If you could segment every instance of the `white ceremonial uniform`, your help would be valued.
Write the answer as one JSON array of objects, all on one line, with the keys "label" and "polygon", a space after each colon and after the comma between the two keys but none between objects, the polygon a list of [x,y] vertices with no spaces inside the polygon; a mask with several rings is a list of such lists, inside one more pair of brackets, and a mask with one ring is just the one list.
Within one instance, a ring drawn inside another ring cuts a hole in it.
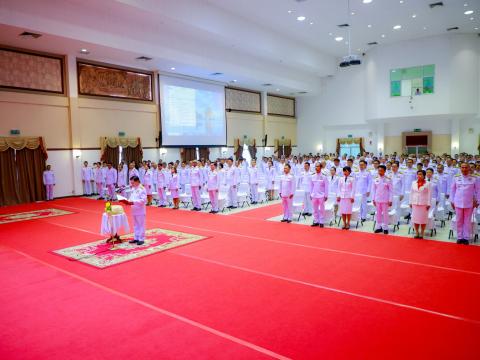
[{"label": "white ceremonial uniform", "polygon": [[43,183],[46,189],[46,200],[53,200],[53,193],[54,185],[56,184],[55,175],[53,171],[51,170],[45,170],[43,173]]},{"label": "white ceremonial uniform", "polygon": [[133,203],[131,210],[134,226],[134,240],[145,241],[145,226],[146,208],[147,196],[145,188],[141,184],[137,187],[132,187],[132,191],[129,197],[129,201]]},{"label": "white ceremonial uniform", "polygon": [[390,177],[392,181],[393,195],[395,196],[399,196],[399,197],[404,195],[404,179],[403,174],[399,171],[398,170],[395,174],[392,170],[391,176],[388,177]]},{"label": "white ceremonial uniform", "polygon": [[237,188],[238,182],[238,172],[236,167],[232,165],[231,167],[227,167],[225,176],[226,178],[225,180],[228,187],[228,206],[233,207],[237,207],[238,205],[238,201],[237,197],[238,187]]},{"label": "white ceremonial uniform", "polygon": [[207,175],[207,188],[211,205],[212,206],[212,210],[216,212],[218,211],[218,201],[220,182],[219,174],[218,174],[217,170],[213,170],[209,169]]},{"label": "white ceremonial uniform", "polygon": [[83,166],[81,172],[82,179],[83,191],[84,195],[90,196],[92,193],[92,181],[94,180],[92,167],[87,166]]},{"label": "white ceremonial uniform", "polygon": [[195,166],[191,168],[190,173],[190,182],[192,195],[192,199],[193,207],[196,209],[201,209],[201,198],[200,189],[202,185],[202,177],[201,170],[196,166]]},{"label": "white ceremonial uniform", "polygon": [[312,199],[310,193],[312,185],[312,173],[309,171],[305,171],[305,170],[301,172],[301,176],[299,182],[299,188],[303,190],[304,190],[304,213],[311,214],[313,210],[312,205]]},{"label": "white ceremonial uniform", "polygon": [[393,188],[392,181],[389,177],[385,176],[378,176],[373,180],[372,189],[372,198],[375,203],[376,209],[376,229],[388,230],[389,220],[389,203],[392,203],[393,199]]},{"label": "white ceremonial uniform", "polygon": [[280,179],[280,185],[279,190],[282,201],[282,205],[284,212],[284,219],[291,221],[293,214],[293,196],[291,199],[290,196],[294,195],[295,189],[295,177],[291,174],[283,174]]},{"label": "white ceremonial uniform", "polygon": [[478,198],[480,191],[477,187],[479,186],[478,180],[476,176],[470,175],[465,176],[462,174],[458,174],[453,177],[450,195],[450,199],[455,208],[456,215],[457,235],[457,240],[471,240],[472,236],[472,215],[474,207],[474,201],[478,202]]},{"label": "white ceremonial uniform", "polygon": [[250,166],[248,169],[248,179],[250,187],[250,191],[251,199],[253,203],[257,203],[258,201],[258,181],[259,183],[258,176],[258,169],[259,168]]},{"label": "white ceremonial uniform", "polygon": [[327,177],[321,173],[314,173],[311,177],[311,182],[310,186],[309,195],[312,201],[314,222],[316,224],[324,224],[325,210],[325,202],[328,197],[329,191],[329,183]]},{"label": "white ceremonial uniform", "polygon": [[115,185],[117,181],[117,170],[113,167],[109,169],[107,168],[105,177],[106,185],[108,191],[108,195],[109,199],[114,199],[115,195]]},{"label": "white ceremonial uniform", "polygon": [[356,193],[361,195],[363,197],[361,198],[360,215],[362,220],[366,219],[367,215],[367,202],[368,198],[367,193],[370,193],[372,185],[372,174],[366,170],[364,170],[356,173],[355,175]]}]

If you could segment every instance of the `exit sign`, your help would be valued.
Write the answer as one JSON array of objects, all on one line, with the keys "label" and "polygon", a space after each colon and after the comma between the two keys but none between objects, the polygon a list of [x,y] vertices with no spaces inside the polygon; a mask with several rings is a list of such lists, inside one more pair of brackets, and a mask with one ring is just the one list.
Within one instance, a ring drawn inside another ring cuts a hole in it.
[{"label": "exit sign", "polygon": [[121,131],[122,132],[118,132],[118,136],[121,137],[123,137],[127,134],[125,132]]},{"label": "exit sign", "polygon": [[18,129],[11,129],[10,131],[10,135],[20,135],[20,130]]},{"label": "exit sign", "polygon": [[421,129],[417,128],[413,130],[415,131],[413,132],[421,132]]},{"label": "exit sign", "polygon": [[353,136],[354,135],[350,134],[349,133],[348,138],[353,138]]}]

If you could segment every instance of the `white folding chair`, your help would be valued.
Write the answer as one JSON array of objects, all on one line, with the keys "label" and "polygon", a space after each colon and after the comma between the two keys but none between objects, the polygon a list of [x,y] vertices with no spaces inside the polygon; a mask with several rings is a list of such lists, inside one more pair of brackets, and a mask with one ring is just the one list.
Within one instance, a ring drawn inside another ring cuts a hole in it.
[{"label": "white folding chair", "polygon": [[204,210],[207,210],[209,205],[210,205],[210,198],[208,193],[209,192],[204,189],[206,188],[202,188],[200,196],[201,200],[201,205]]},{"label": "white folding chair", "polygon": [[440,227],[444,227],[447,218],[446,214],[445,201],[445,194],[441,193],[439,197],[439,202],[437,207],[436,207],[434,215],[435,215],[435,220],[440,222]]},{"label": "white folding chair", "polygon": [[250,206],[249,202],[250,192],[250,186],[247,182],[243,182],[239,184],[237,195],[238,206],[241,202],[241,206],[243,209],[244,204],[247,204],[247,206]]},{"label": "white folding chair", "polygon": [[298,213],[298,217],[297,221],[299,221],[301,216],[303,216],[305,220],[307,218],[304,214],[304,201],[305,191],[300,189],[297,189],[294,194],[293,199],[292,205],[293,207],[293,211],[294,217],[296,213]]},{"label": "white folding chair", "polygon": [[180,201],[184,206],[186,209],[192,201],[191,185],[189,184],[185,184],[185,192],[180,194],[179,195],[179,199]]}]

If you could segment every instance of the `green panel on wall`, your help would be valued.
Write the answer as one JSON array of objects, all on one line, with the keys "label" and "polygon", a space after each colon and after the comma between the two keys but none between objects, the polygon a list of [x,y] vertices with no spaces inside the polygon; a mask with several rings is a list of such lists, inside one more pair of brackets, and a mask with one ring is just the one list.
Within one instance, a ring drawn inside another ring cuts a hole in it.
[{"label": "green panel on wall", "polygon": [[432,94],[434,91],[434,78],[432,77],[424,77],[423,80],[423,89],[424,87],[423,93],[428,94]]},{"label": "green panel on wall", "polygon": [[392,81],[391,84],[391,96],[401,96],[401,81]]},{"label": "green panel on wall", "polygon": [[403,80],[409,80],[423,77],[423,72],[422,67],[410,67],[412,68],[407,68],[404,75]]},{"label": "green panel on wall", "polygon": [[402,74],[400,70],[401,69],[392,69],[390,72],[390,81],[401,81],[402,79]]},{"label": "green panel on wall", "polygon": [[423,66],[423,77],[433,77],[435,72],[435,65],[427,65]]}]

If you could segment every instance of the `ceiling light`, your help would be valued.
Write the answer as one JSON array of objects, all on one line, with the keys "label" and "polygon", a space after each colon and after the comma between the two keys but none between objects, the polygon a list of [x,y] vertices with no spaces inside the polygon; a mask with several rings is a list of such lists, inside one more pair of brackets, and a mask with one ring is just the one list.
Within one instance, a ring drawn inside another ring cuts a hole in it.
[{"label": "ceiling light", "polygon": [[83,48],[79,51],[81,54],[89,54],[89,51],[87,49]]},{"label": "ceiling light", "polygon": [[427,30],[427,27],[425,26],[424,25],[423,30]]},{"label": "ceiling light", "polygon": [[396,25],[392,28],[395,30],[398,30],[402,28],[402,26],[400,25]]},{"label": "ceiling light", "polygon": [[340,37],[336,37],[335,40],[335,41],[340,42],[343,40],[343,37],[339,36]]},{"label": "ceiling light", "polygon": [[306,20],[306,17],[304,16],[298,16],[297,19],[298,21],[302,21]]},{"label": "ceiling light", "polygon": [[231,81],[234,82],[234,83],[238,81],[234,79],[234,80]]},{"label": "ceiling light", "polygon": [[402,4],[405,2],[402,0],[400,0],[399,3]]},{"label": "ceiling light", "polygon": [[469,15],[474,13],[474,11],[472,10],[468,10],[464,12],[465,15]]},{"label": "ceiling light", "polygon": [[372,0],[363,0],[364,5],[365,4],[368,4],[372,2]]},{"label": "ceiling light", "polygon": [[174,67],[172,67],[169,69],[174,71],[176,68]]},{"label": "ceiling light", "polygon": [[479,28],[477,27],[475,27],[474,30],[479,30]]},{"label": "ceiling light", "polygon": [[474,20],[474,17],[471,17],[470,20]]},{"label": "ceiling light", "polygon": [[310,22],[310,25],[313,25],[314,23],[315,22]]},{"label": "ceiling light", "polygon": [[418,15],[414,14],[413,13],[412,18],[416,18],[417,16]]},{"label": "ceiling light", "polygon": [[352,16],[356,14],[355,13],[353,10],[351,13]]},{"label": "ceiling light", "polygon": [[384,34],[382,34],[381,37],[384,38],[387,36]]},{"label": "ceiling light", "polygon": [[329,36],[333,36],[333,32],[332,34],[330,31]]},{"label": "ceiling light", "polygon": [[294,11],[292,10],[291,10],[286,11],[290,14]]},{"label": "ceiling light", "polygon": [[464,7],[467,7],[468,5],[468,3],[464,3]]},{"label": "ceiling light", "polygon": [[370,24],[368,24],[367,27],[370,28],[373,26]]}]

